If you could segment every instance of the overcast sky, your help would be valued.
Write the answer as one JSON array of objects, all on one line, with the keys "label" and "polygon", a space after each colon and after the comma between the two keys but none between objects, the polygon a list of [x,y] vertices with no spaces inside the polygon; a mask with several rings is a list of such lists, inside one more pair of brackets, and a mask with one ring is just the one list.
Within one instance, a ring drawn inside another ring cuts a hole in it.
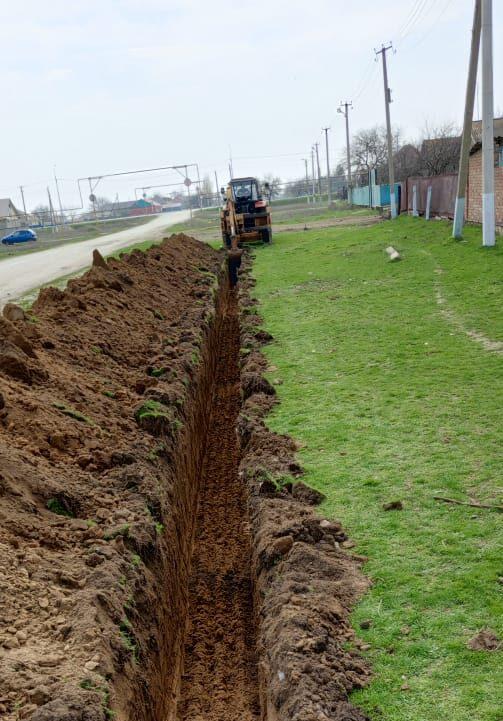
[{"label": "overcast sky", "polygon": [[[228,178],[227,162],[232,147],[235,176],[273,172],[288,180],[300,176],[312,143],[322,139],[321,126],[331,126],[330,140],[334,165],[344,148],[344,120],[335,112],[340,100],[352,100],[351,127],[355,130],[384,122],[382,74],[372,50],[391,39],[398,50],[389,60],[389,76],[393,95],[392,120],[410,138],[416,137],[427,120],[433,125],[448,121],[461,122],[474,0],[242,0],[48,0],[19,0],[0,4],[0,86],[2,90],[0,194],[21,205],[18,186],[23,183],[29,209],[43,198],[55,166],[60,179],[64,206],[76,201],[75,177],[183,163],[198,163],[202,173],[217,170],[220,184]],[[494,1],[495,75],[495,108],[503,111],[503,1]],[[96,192],[125,200],[135,186],[176,181],[174,174],[159,173],[134,180],[103,182]]]}]

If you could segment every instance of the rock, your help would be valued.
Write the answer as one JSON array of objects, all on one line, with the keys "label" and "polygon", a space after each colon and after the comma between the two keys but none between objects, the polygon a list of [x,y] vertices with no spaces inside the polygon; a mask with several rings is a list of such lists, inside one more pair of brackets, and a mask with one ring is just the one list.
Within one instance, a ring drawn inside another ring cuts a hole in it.
[{"label": "rock", "polygon": [[23,630],[19,630],[16,634],[16,637],[20,643],[24,643],[26,642],[28,637],[27,633]]},{"label": "rock", "polygon": [[98,668],[99,666],[99,662],[93,661],[91,660],[87,662],[84,665],[85,670],[92,671]]},{"label": "rock", "polygon": [[18,648],[20,645],[18,638],[14,636],[4,640],[2,645],[6,648],[9,649]]},{"label": "rock", "polygon": [[387,511],[396,510],[403,510],[404,506],[402,501],[398,500],[383,504],[383,510]]},{"label": "rock", "polygon": [[365,630],[370,628],[372,625],[372,620],[368,619],[360,622],[360,628]]},{"label": "rock", "polygon": [[43,609],[47,609],[49,606],[49,601],[47,597],[40,597],[38,601],[39,606]]},{"label": "rock", "polygon": [[481,631],[472,638],[468,643],[468,647],[472,650],[479,651],[486,650],[490,651],[499,650],[502,646],[502,642],[494,632],[488,629]]},{"label": "rock", "polygon": [[20,321],[24,321],[26,316],[24,310],[19,306],[13,303],[7,303],[3,309],[3,316],[8,320],[12,322]]}]

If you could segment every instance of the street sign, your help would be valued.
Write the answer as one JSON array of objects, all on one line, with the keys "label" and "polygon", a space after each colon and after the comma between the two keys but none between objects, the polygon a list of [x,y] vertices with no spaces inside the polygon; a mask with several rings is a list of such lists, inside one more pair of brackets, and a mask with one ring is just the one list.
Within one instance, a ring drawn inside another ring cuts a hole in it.
[{"label": "street sign", "polygon": [[89,197],[89,201],[93,203],[96,201],[96,196],[94,194],[90,194]]},{"label": "street sign", "polygon": [[184,181],[184,185],[189,188],[192,183],[193,182],[189,179],[191,178],[186,177]]}]

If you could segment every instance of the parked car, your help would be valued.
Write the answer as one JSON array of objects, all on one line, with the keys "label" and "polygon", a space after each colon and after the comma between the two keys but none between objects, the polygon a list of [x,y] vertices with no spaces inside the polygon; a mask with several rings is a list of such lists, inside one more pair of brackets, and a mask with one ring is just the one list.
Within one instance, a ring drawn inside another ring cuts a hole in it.
[{"label": "parked car", "polygon": [[7,245],[37,240],[37,236],[36,232],[30,229],[21,229],[23,230],[18,230],[2,238],[2,244]]}]

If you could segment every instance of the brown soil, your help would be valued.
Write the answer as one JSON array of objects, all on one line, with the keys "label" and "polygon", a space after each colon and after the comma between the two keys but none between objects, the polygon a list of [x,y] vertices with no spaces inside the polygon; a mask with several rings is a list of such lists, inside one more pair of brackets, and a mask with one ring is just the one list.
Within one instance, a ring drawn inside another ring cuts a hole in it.
[{"label": "brown soil", "polygon": [[234,430],[240,408],[239,347],[239,328],[236,300],[232,291],[228,295],[219,337],[216,381],[201,480],[201,492],[196,524],[196,535],[190,582],[189,621],[185,651],[184,675],[178,711],[179,721],[251,721],[260,717],[257,673],[256,638],[251,571],[251,539],[244,486],[238,476],[239,456],[238,440]]},{"label": "brown soil", "polygon": [[339,547],[347,539],[340,523],[319,517],[313,508],[323,497],[300,482],[294,440],[269,432],[263,419],[275,402],[274,389],[261,375],[266,365],[259,346],[272,340],[255,313],[248,265],[241,274],[239,304],[224,275],[223,254],[180,234],[145,253],[135,252],[120,261],[95,256],[92,270],[63,291],[44,289],[28,316],[10,305],[0,325],[0,716],[8,721],[106,721],[112,709],[117,721],[362,721],[365,717],[347,702],[350,691],[366,683],[370,671],[348,644],[354,636],[348,619],[352,607],[367,585],[360,571],[361,560]]}]

